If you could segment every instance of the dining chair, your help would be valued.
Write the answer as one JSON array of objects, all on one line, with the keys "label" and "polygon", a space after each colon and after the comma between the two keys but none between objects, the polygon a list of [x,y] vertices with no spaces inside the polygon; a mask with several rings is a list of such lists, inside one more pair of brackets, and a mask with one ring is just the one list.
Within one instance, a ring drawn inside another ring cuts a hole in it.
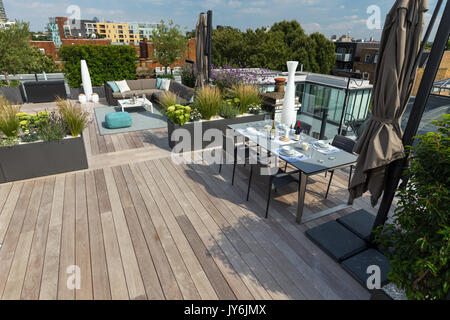
[{"label": "dining chair", "polygon": [[[269,180],[266,209],[265,213],[265,217],[267,220],[269,211],[272,192],[273,191],[277,192],[279,188],[287,185],[293,183],[299,183],[300,177],[299,171],[285,172],[279,168],[277,174],[270,175]],[[254,165],[251,165],[248,186],[247,197],[247,201],[249,201],[251,187],[253,176]],[[268,167],[268,162],[258,160],[258,165],[264,167]],[[293,178],[296,175],[298,175],[298,179]]]},{"label": "dining chair", "polygon": [[[356,143],[355,141],[351,139],[341,135],[336,135],[331,144],[333,146],[345,151],[353,154],[353,149]],[[326,200],[327,198],[332,181],[334,173],[334,169],[328,172],[330,172],[330,178],[325,196]],[[353,169],[354,169],[354,165],[350,165],[350,172],[348,181],[348,185],[350,185]]]},{"label": "dining chair", "polygon": [[[219,174],[222,170],[222,166],[226,159],[226,155],[231,155],[233,158],[233,166],[232,181],[232,185],[234,185],[235,174],[237,163],[238,165],[238,160],[244,162],[244,164],[247,164],[250,157],[250,147],[245,140],[243,145],[237,145],[237,136],[233,134],[234,135],[228,135],[225,133],[222,134],[223,138],[222,153],[221,161],[219,167]],[[243,153],[245,159],[237,159],[241,153],[242,148],[244,148]],[[230,144],[234,146],[232,150],[227,150],[227,146],[230,141]]]}]

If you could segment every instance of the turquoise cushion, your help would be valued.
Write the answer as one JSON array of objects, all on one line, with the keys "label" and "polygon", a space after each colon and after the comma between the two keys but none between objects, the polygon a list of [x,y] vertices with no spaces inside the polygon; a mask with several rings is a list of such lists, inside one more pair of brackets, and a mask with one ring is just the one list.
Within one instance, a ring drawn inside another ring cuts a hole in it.
[{"label": "turquoise cushion", "polygon": [[162,80],[163,79],[159,78],[158,77],[156,85],[156,89],[161,89]]},{"label": "turquoise cushion", "polygon": [[132,119],[128,112],[118,112],[114,113],[106,114],[105,119],[105,126],[109,129],[115,129],[129,127],[132,125]]},{"label": "turquoise cushion", "polygon": [[110,86],[114,93],[116,93],[120,92],[120,91],[117,85],[114,81],[109,81],[106,83]]}]

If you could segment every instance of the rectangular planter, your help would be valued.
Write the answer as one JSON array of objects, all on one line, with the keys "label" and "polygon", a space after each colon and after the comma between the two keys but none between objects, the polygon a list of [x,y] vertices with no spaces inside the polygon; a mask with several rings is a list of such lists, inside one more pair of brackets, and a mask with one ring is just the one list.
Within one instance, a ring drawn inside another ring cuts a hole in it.
[{"label": "rectangular planter", "polygon": [[[204,134],[208,129],[217,129],[225,133],[228,125],[243,123],[251,122],[260,121],[264,120],[266,114],[262,113],[258,115],[252,115],[234,118],[232,119],[224,119],[204,121],[201,123],[202,138]],[[187,123],[182,126],[175,124],[168,119],[168,135],[169,145],[172,149],[178,142],[171,141],[171,138],[173,131],[180,128],[188,130],[191,135],[191,147],[193,151],[199,148],[194,146],[194,126],[197,122],[191,123],[193,122]],[[205,141],[201,140],[203,141],[201,148],[206,148],[212,141]]]},{"label": "rectangular planter", "polygon": [[74,138],[70,138],[57,141],[45,142],[40,142],[17,145],[10,147],[0,147],[0,183],[8,182],[39,177],[80,170],[87,169],[88,165],[84,142],[82,136]]},{"label": "rectangular planter", "polygon": [[22,91],[21,86],[16,86],[18,87],[0,87],[0,95],[2,95],[10,102],[14,104],[23,104],[24,100]]}]

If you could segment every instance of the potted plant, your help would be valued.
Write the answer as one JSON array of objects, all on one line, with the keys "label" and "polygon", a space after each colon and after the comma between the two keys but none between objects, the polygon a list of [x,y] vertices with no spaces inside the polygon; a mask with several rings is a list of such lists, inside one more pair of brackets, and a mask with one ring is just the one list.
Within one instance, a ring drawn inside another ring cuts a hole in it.
[{"label": "potted plant", "polygon": [[9,85],[8,86],[7,82],[2,80],[1,82],[0,80],[0,95],[4,96],[8,101],[14,104],[22,104],[24,101],[20,82],[16,80],[11,80]]},{"label": "potted plant", "polygon": [[43,111],[36,114],[30,114],[19,112],[20,107],[11,105],[6,99],[0,97],[0,183],[26,179],[88,168],[87,158],[82,133],[88,122],[88,114],[82,111],[80,105],[73,105],[70,101],[58,100],[58,110],[53,112]]},{"label": "potted plant", "polygon": [[416,144],[409,149],[411,157],[409,166],[405,175],[409,179],[407,185],[399,190],[397,196],[399,200],[393,223],[387,225],[376,230],[376,240],[389,260],[391,270],[388,277],[396,286],[404,291],[408,299],[445,299],[449,295],[450,277],[450,269],[449,265],[450,255],[450,114],[443,115],[443,120],[433,122],[437,129],[436,133],[432,132],[416,138]]},{"label": "potted plant", "polygon": [[[172,133],[177,129],[182,127],[190,133],[192,138],[196,134],[200,134],[202,138],[205,132],[210,129],[217,129],[225,133],[229,125],[240,123],[259,121],[264,120],[265,114],[261,113],[255,114],[247,114],[249,107],[261,101],[254,99],[255,88],[257,93],[257,87],[249,88],[247,84],[243,94],[223,100],[223,95],[217,87],[206,86],[198,88],[192,105],[188,121],[182,124],[176,119],[171,118],[166,110],[166,114],[169,116],[168,123],[168,139],[169,145],[172,149],[176,144],[172,139]],[[202,144],[194,144],[195,139],[191,139],[191,147],[193,151],[200,147],[204,148],[212,142],[202,140]],[[173,102],[168,97],[167,103]],[[244,94],[250,92],[249,97]]]}]

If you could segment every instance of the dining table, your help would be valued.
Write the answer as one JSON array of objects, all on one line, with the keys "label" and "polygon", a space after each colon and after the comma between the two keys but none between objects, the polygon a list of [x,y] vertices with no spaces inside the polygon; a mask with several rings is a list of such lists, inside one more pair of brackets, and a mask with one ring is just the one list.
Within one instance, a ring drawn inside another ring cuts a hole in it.
[{"label": "dining table", "polygon": [[285,129],[287,128],[279,123],[275,123],[275,135],[270,134],[273,124],[273,120],[265,120],[261,121],[227,125],[236,135],[242,135],[244,139],[251,142],[264,149],[275,157],[277,165],[279,157],[299,172],[298,195],[298,199],[296,219],[296,223],[305,223],[325,216],[350,207],[351,203],[348,202],[304,217],[304,212],[305,198],[308,178],[315,175],[350,166],[355,164],[357,160],[357,155],[345,151],[332,146],[329,142],[331,141],[318,140],[308,135],[301,133],[298,141],[294,140],[294,130]]}]

